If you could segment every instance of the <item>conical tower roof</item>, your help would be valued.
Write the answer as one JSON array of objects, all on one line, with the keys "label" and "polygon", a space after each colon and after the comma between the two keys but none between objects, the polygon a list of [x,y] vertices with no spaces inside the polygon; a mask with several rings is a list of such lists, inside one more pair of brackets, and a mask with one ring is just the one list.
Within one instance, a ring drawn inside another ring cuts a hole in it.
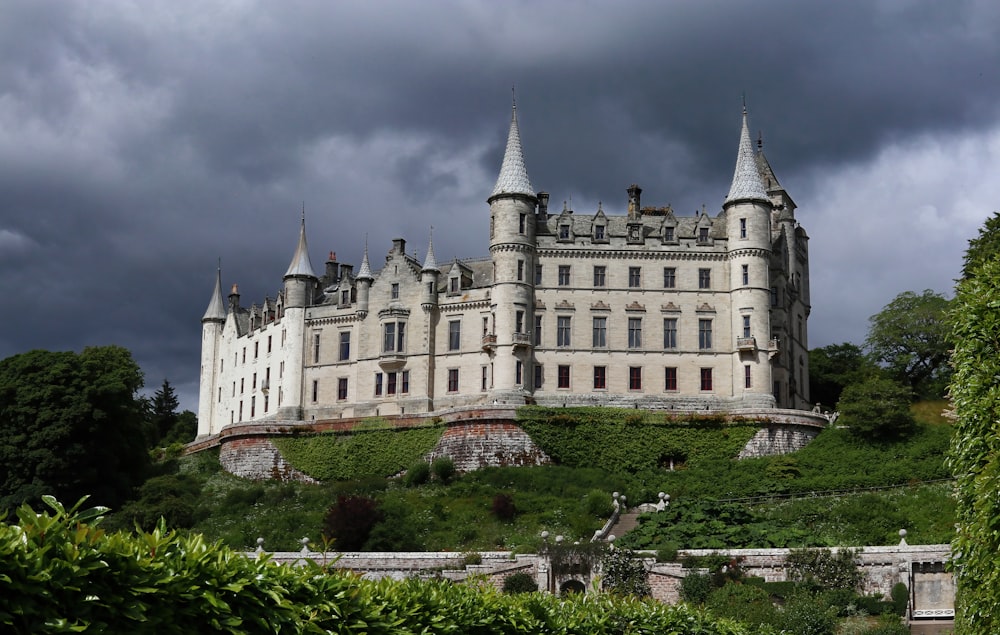
[{"label": "conical tower roof", "polygon": [[305,228],[305,220],[303,215],[301,225],[299,241],[296,250],[289,267],[284,277],[305,277],[318,278],[315,273],[310,261],[308,251]]},{"label": "conical tower roof", "polygon": [[516,109],[516,103],[512,108],[512,115],[506,149],[499,175],[491,197],[507,194],[521,194],[535,197],[535,192],[530,182],[525,165],[518,125]]},{"label": "conical tower roof", "polygon": [[750,201],[769,202],[764,184],[759,171],[752,142],[750,137],[747,112],[745,107],[743,111],[742,125],[737,160],[733,179],[729,193],[725,200],[726,204],[741,201]]},{"label": "conical tower roof", "polygon": [[371,270],[369,262],[367,239],[366,239],[364,251],[363,260],[358,273],[355,277],[356,280],[364,280],[373,281],[374,277]]},{"label": "conical tower roof", "polygon": [[202,319],[203,322],[208,321],[224,321],[226,317],[225,305],[221,290],[221,266],[217,271],[215,287],[206,311]]},{"label": "conical tower roof", "polygon": [[433,249],[433,237],[431,236],[429,240],[429,244],[426,256],[422,268],[422,272],[440,272],[438,265],[437,265]]}]

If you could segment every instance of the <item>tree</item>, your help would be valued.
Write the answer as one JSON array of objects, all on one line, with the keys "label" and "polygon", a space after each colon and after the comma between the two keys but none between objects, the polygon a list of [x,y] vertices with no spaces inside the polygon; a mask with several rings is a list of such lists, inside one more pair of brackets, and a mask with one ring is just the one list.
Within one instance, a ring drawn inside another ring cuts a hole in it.
[{"label": "tree", "polygon": [[334,505],[329,508],[324,518],[322,534],[325,540],[333,540],[335,548],[340,551],[356,551],[362,548],[376,524],[380,522],[383,517],[377,501],[366,496],[340,495]]},{"label": "tree", "polygon": [[142,373],[126,349],[117,346],[87,347],[81,353],[36,351],[20,354],[0,361],[0,509],[10,509],[26,502],[35,504],[47,493],[64,500],[78,500],[85,495],[91,495],[90,503],[115,508],[129,498],[133,490],[146,476],[149,464],[145,443],[141,406],[137,394],[143,383]]},{"label": "tree", "polygon": [[840,414],[838,423],[847,426],[854,435],[862,438],[882,441],[895,439],[904,436],[914,429],[915,421],[909,409],[912,399],[912,392],[909,387],[887,378],[872,378],[861,383],[851,384],[844,389],[836,408]]},{"label": "tree", "polygon": [[619,595],[629,595],[637,597],[649,597],[652,593],[648,578],[648,574],[642,561],[636,557],[634,552],[626,548],[611,548],[605,552],[601,560],[603,574],[602,587],[606,590]]},{"label": "tree", "polygon": [[918,397],[935,398],[943,396],[950,373],[948,362],[951,348],[947,317],[949,300],[931,290],[926,290],[921,295],[911,291],[901,293],[878,313],[870,317],[870,327],[866,345],[875,361],[883,365],[893,378],[910,386]]},{"label": "tree", "polygon": [[1000,254],[1000,211],[995,211],[992,217],[986,220],[977,237],[970,240],[964,259],[962,273],[963,280],[974,276],[977,269]]},{"label": "tree", "polygon": [[865,354],[862,348],[854,344],[846,342],[809,350],[809,393],[813,401],[832,408],[839,400],[844,387],[852,383],[859,382],[866,376],[878,373],[879,369]]},{"label": "tree", "polygon": [[997,422],[1000,417],[1000,274],[1000,259],[995,255],[972,268],[971,275],[957,284],[955,304],[951,317],[955,345],[952,361],[955,371],[949,388],[956,419],[948,465],[956,477],[958,530],[952,544],[954,569],[957,586],[956,611],[956,632],[978,635],[996,633],[1000,627],[1000,503],[996,495],[1000,488],[1000,438],[997,434]]},{"label": "tree", "polygon": [[178,416],[176,410],[179,404],[175,391],[167,379],[164,379],[162,386],[154,394],[150,404],[150,416],[152,427],[155,433],[157,442],[165,437],[175,424]]}]

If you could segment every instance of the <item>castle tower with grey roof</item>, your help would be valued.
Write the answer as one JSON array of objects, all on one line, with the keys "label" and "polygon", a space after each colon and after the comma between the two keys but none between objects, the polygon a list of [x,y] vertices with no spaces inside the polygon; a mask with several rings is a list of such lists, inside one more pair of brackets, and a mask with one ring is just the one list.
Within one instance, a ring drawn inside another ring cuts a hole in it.
[{"label": "castle tower with grey roof", "polygon": [[235,423],[317,421],[356,417],[436,413],[456,409],[533,403],[556,406],[595,405],[696,412],[770,412],[776,408],[809,409],[807,324],[809,313],[808,235],[795,217],[795,203],[776,177],[759,141],[754,148],[745,109],[739,131],[735,168],[728,192],[720,192],[721,206],[682,216],[669,206],[645,205],[638,184],[624,188],[620,206],[600,202],[594,211],[575,210],[568,200],[550,212],[548,193],[535,191],[528,175],[517,110],[514,106],[497,181],[487,200],[490,222],[488,256],[438,263],[432,239],[422,260],[407,252],[405,239],[394,239],[383,261],[373,268],[367,243],[358,272],[331,253],[322,276],[311,267],[303,217],[292,259],[276,297],[244,308],[235,286],[226,307],[219,274],[202,323],[202,358],[199,436],[210,436]]}]

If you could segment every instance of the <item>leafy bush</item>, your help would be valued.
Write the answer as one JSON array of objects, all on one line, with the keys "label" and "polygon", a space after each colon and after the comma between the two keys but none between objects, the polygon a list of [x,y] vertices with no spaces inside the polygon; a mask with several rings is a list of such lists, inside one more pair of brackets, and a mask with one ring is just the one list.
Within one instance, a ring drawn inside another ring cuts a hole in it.
[{"label": "leafy bush", "polygon": [[606,551],[601,560],[603,574],[602,581],[602,588],[618,595],[629,595],[641,598],[650,596],[652,592],[648,579],[648,575],[644,564],[631,550],[623,548],[614,548]]},{"label": "leafy bush", "polygon": [[904,616],[909,602],[909,590],[905,584],[901,582],[894,585],[891,590],[891,598],[893,606],[893,611],[896,616]]},{"label": "leafy bush", "polygon": [[[750,585],[731,582],[710,592],[704,605],[712,614],[737,620],[754,628],[758,628],[776,623],[776,609],[772,604],[769,596],[763,589]],[[800,632],[792,630],[796,635]]]},{"label": "leafy bush", "polygon": [[491,512],[497,518],[504,521],[510,521],[516,516],[517,510],[512,497],[509,494],[501,493],[494,496],[491,506]]},{"label": "leafy bush", "polygon": [[413,487],[425,484],[430,479],[430,464],[425,461],[420,461],[410,466],[407,470],[403,478],[404,484],[408,487]]},{"label": "leafy bush", "polygon": [[361,549],[367,540],[373,528],[383,517],[376,500],[362,496],[342,496],[338,497],[336,503],[330,507],[324,519],[322,532],[325,540],[333,542],[336,549],[340,551],[356,551]]},{"label": "leafy bush", "polygon": [[872,377],[862,382],[849,385],[843,391],[836,408],[840,413],[838,424],[846,426],[859,438],[881,441],[897,439],[906,436],[915,429],[915,421],[909,408],[913,398],[912,390],[907,386],[890,379]]},{"label": "leafy bush", "polygon": [[711,575],[707,573],[702,573],[690,572],[682,580],[680,585],[679,594],[681,600],[696,605],[700,605],[705,603],[713,588]]},{"label": "leafy bush", "polygon": [[431,467],[431,471],[436,479],[442,483],[446,484],[450,482],[456,473],[454,462],[450,456],[441,456],[433,460]]},{"label": "leafy bush", "polygon": [[825,604],[821,598],[801,591],[788,599],[774,624],[786,632],[798,635],[833,635],[836,628],[836,609]]},{"label": "leafy bush", "polygon": [[857,552],[850,549],[840,549],[834,553],[827,549],[797,549],[790,552],[786,561],[789,568],[789,575],[792,579],[814,585],[820,589],[844,589],[853,591],[857,589],[864,577],[858,567]]},{"label": "leafy bush", "polygon": [[511,594],[530,593],[538,590],[538,586],[534,577],[527,573],[521,572],[516,572],[504,578],[502,589],[504,593]]}]

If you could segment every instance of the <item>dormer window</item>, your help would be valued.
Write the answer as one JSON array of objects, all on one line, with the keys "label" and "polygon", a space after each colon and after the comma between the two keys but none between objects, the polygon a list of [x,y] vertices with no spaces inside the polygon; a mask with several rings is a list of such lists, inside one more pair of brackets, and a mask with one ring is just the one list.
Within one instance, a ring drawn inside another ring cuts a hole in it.
[{"label": "dormer window", "polygon": [[449,278],[449,293],[454,294],[459,293],[460,289],[460,278],[456,277]]},{"label": "dormer window", "polygon": [[667,226],[669,227],[664,227],[664,233],[663,238],[664,242],[675,242],[675,228],[671,226]]},{"label": "dormer window", "polygon": [[605,240],[606,235],[605,231],[606,229],[605,225],[599,225],[594,225],[594,231],[593,240],[598,241]]},{"label": "dormer window", "polygon": [[341,292],[341,304],[346,305],[350,303],[350,290],[346,289]]},{"label": "dormer window", "polygon": [[569,240],[570,236],[570,224],[561,224],[559,227],[559,240]]},{"label": "dormer window", "polygon": [[391,288],[391,299],[395,300],[399,298],[399,283],[392,283]]},{"label": "dormer window", "polygon": [[700,227],[698,234],[698,242],[704,244],[709,242],[709,227]]}]

